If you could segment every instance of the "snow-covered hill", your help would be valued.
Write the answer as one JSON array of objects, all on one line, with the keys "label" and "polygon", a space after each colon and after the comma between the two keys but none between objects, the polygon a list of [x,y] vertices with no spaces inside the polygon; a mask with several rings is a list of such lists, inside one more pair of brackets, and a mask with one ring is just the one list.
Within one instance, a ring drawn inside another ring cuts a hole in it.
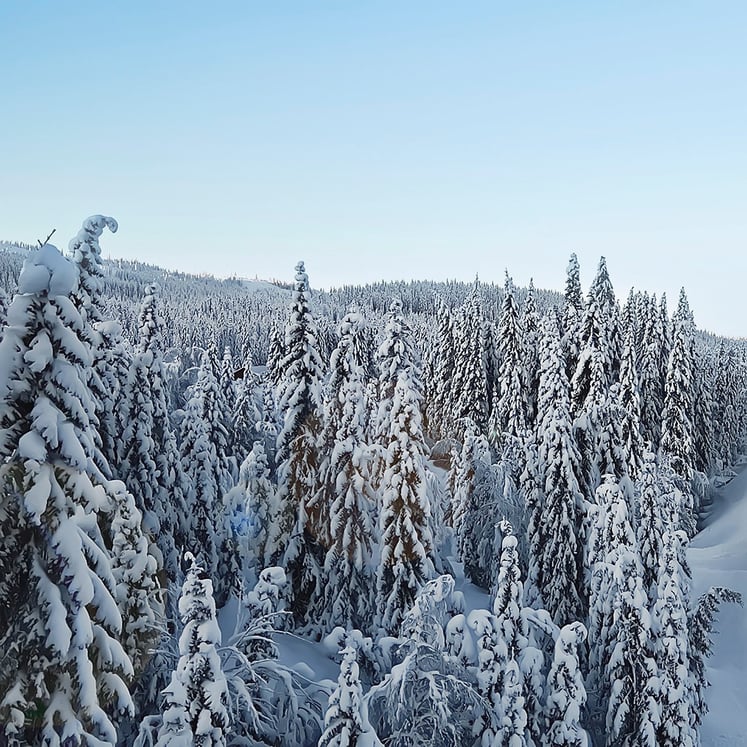
[{"label": "snow-covered hill", "polygon": [[[701,732],[703,747],[741,747],[747,744],[747,614],[744,609],[733,605],[723,605],[718,616],[717,633],[714,637],[714,651],[709,663],[709,679],[712,684],[707,696],[710,710],[705,719]],[[734,480],[723,488],[715,503],[715,520],[691,541],[689,559],[693,573],[694,593],[699,595],[712,586],[725,586],[741,593],[747,600],[747,465]]]}]

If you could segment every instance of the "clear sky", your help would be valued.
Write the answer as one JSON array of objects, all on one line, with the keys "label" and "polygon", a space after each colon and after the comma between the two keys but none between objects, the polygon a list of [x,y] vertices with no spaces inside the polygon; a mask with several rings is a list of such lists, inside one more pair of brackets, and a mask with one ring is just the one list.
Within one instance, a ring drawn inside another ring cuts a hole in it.
[{"label": "clear sky", "polygon": [[685,284],[698,325],[721,333],[747,335],[747,43],[747,4],[743,1],[491,2],[290,2],[103,2],[3,0],[0,14],[0,238],[33,242],[55,227],[62,247],[89,213],[111,214],[120,221],[120,233],[103,239],[104,252],[188,271],[290,279],[295,261],[304,258],[314,287],[397,278],[502,280],[504,267],[524,286],[532,276],[539,287],[562,288],[569,252],[578,253],[585,287],[604,253],[619,297],[631,286],[670,294],[670,307]]}]

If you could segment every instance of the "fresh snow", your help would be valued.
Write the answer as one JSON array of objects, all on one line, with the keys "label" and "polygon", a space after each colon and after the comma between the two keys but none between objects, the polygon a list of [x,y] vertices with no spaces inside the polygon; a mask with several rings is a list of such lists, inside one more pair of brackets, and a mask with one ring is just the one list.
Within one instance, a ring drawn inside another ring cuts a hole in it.
[{"label": "fresh snow", "polygon": [[[708,663],[708,678],[712,685],[705,695],[710,708],[701,728],[702,747],[742,747],[747,745],[747,615],[744,609],[735,605],[723,604],[717,618],[713,654]],[[738,475],[720,491],[714,504],[714,520],[694,538],[690,545],[688,557],[693,575],[693,592],[697,597],[712,586],[724,586],[741,593],[747,600],[747,465],[743,465]]]}]

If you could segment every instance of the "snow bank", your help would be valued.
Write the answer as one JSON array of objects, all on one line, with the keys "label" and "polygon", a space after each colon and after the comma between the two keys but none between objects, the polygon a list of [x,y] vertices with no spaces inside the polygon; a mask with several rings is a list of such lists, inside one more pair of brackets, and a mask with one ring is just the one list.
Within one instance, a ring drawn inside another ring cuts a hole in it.
[{"label": "snow bank", "polygon": [[[722,606],[717,620],[713,651],[708,668],[708,677],[713,686],[705,693],[710,710],[704,720],[701,733],[703,747],[747,747],[747,623],[747,614],[742,607],[727,604]],[[712,586],[725,586],[741,593],[747,600],[747,469],[743,469],[737,477],[723,489],[717,499],[718,518],[692,540],[688,556],[693,574],[694,594],[698,596]]]}]

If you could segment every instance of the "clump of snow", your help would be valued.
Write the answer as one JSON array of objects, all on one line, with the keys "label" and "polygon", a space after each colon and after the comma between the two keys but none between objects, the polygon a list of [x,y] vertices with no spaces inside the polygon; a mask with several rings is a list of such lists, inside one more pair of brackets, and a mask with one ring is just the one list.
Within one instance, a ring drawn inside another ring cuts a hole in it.
[{"label": "clump of snow", "polygon": [[22,294],[35,294],[47,292],[51,295],[69,295],[76,287],[78,280],[78,270],[74,263],[64,257],[56,247],[50,244],[46,244],[37,250],[32,256],[25,260],[18,282],[18,291]]}]

